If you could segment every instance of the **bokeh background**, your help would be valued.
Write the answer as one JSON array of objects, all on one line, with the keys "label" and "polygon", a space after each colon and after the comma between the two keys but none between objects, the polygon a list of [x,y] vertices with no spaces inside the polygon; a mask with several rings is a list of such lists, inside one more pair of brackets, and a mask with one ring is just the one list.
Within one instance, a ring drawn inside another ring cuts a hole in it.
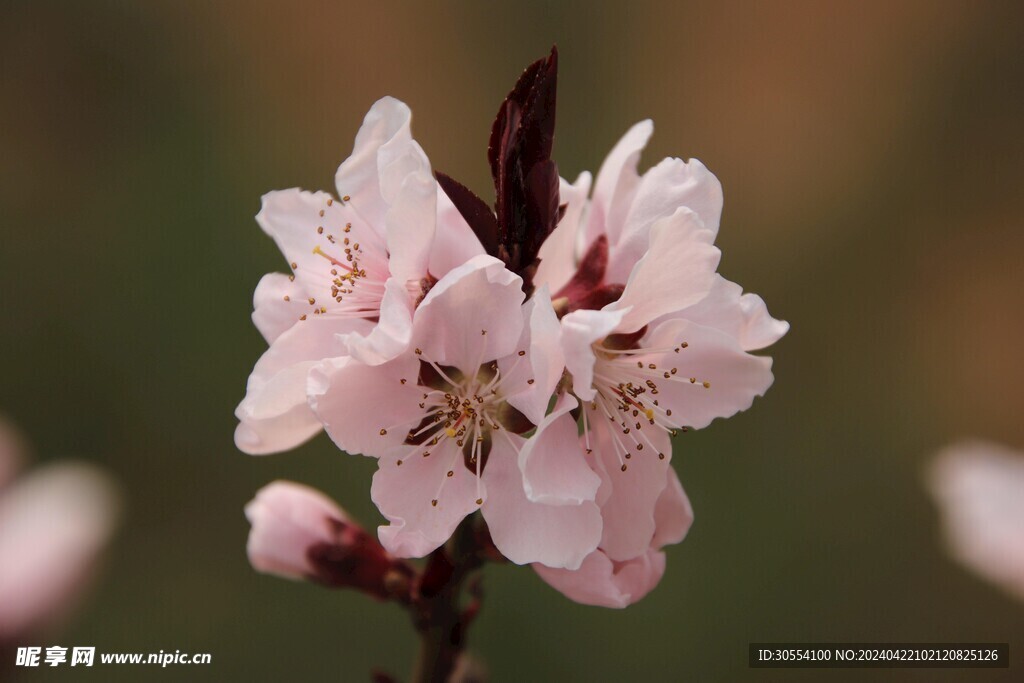
[{"label": "bokeh background", "polygon": [[[94,645],[101,651],[210,651],[212,667],[26,670],[23,680],[366,680],[373,665],[406,674],[415,644],[403,612],[362,597],[257,575],[246,562],[244,505],[259,487],[278,477],[310,483],[328,492],[371,527],[380,520],[367,495],[373,462],[339,453],[324,436],[292,453],[252,459],[233,448],[234,408],[264,343],[249,321],[252,291],[261,275],[286,265],[253,220],[263,191],[294,186],[327,190],[367,108],[386,93],[411,104],[415,134],[436,166],[490,196],[484,146],[494,112],[523,67],[557,42],[561,55],[556,159],[566,177],[597,167],[622,132],[644,117],[657,123],[643,168],[668,155],[701,158],[723,181],[726,202],[720,239],[723,274],[762,296],[793,329],[774,349],[776,386],[748,412],[679,439],[674,460],[698,517],[685,543],[668,549],[669,570],[658,590],[625,612],[573,605],[524,568],[497,565],[486,570],[487,603],[469,644],[487,662],[494,680],[1019,681],[1024,669],[1024,606],[947,560],[934,507],[922,484],[923,469],[936,449],[961,436],[979,436],[1022,448],[1024,294],[1024,12],[1017,2],[407,2],[67,2],[6,0],[0,7],[0,408],[27,433],[41,459],[73,455],[104,465],[124,487],[128,514],[98,586],[67,631],[44,644]],[[1011,641],[1010,670],[748,670],[750,641]]]}]

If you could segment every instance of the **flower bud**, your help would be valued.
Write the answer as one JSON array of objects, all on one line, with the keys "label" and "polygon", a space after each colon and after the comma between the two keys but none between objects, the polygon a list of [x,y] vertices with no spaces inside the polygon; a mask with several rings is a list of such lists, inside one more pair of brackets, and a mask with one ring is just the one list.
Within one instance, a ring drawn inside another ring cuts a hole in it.
[{"label": "flower bud", "polygon": [[247,550],[251,565],[259,571],[292,579],[305,579],[331,587],[353,587],[380,599],[395,598],[401,600],[408,595],[412,568],[389,555],[377,540],[352,521],[341,508],[323,494],[311,488],[291,482],[277,481],[265,486],[245,508],[246,515],[252,525]]}]

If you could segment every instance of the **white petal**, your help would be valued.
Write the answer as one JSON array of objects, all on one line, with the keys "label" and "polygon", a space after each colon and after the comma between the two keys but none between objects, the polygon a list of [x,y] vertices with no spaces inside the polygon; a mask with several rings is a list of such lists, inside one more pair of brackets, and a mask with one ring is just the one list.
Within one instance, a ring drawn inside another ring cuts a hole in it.
[{"label": "white petal", "polygon": [[254,293],[252,320],[266,341],[271,343],[287,330],[297,323],[302,315],[308,313],[308,307],[304,306],[304,291],[288,276],[282,273],[268,273],[260,280]]},{"label": "white petal", "polygon": [[[668,480],[667,473],[670,468],[671,446],[667,433],[660,429],[642,429],[647,440],[641,440],[645,447],[636,451],[631,440],[614,438],[622,432],[619,426],[612,426],[600,411],[586,407],[590,427],[591,447],[595,455],[594,466],[602,480],[602,490],[598,492],[598,500],[604,521],[603,533],[600,546],[612,560],[624,561],[642,554],[648,549],[656,530],[656,507]],[[628,447],[631,457],[626,460],[623,446]],[[666,458],[659,458],[660,453],[665,454]]]},{"label": "white petal", "polygon": [[706,296],[712,286],[721,253],[713,244],[713,235],[705,229],[694,212],[681,207],[672,216],[660,220],[651,228],[649,248],[633,269],[619,300],[606,306],[604,310],[628,310],[618,328],[619,332],[633,332],[661,316],[684,308],[697,302]]}]

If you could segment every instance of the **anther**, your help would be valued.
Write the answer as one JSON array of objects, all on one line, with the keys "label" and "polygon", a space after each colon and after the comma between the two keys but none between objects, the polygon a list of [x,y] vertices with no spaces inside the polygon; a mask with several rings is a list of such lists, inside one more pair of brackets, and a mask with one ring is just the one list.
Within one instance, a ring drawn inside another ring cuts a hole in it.
[{"label": "anther", "polygon": [[432,506],[435,507],[436,507],[438,503],[437,499],[433,499],[431,502]]},{"label": "anther", "polygon": [[385,428],[381,428],[379,432],[380,435],[383,436],[387,434],[387,430]]}]

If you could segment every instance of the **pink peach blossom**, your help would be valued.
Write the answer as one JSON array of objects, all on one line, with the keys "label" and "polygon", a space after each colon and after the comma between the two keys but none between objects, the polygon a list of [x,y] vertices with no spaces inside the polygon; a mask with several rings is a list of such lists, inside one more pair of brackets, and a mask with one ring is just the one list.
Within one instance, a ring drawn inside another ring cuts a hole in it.
[{"label": "pink peach blossom", "polygon": [[406,105],[387,96],[373,105],[358,133],[352,154],[339,168],[336,177],[338,196],[292,189],[265,194],[256,222],[274,239],[290,265],[292,274],[271,273],[263,277],[255,291],[253,321],[271,346],[256,365],[248,381],[246,396],[235,412],[240,422],[235,435],[236,445],[247,453],[262,454],[291,449],[316,434],[322,428],[307,406],[305,389],[308,370],[323,359],[353,354],[368,362],[381,363],[402,351],[409,342],[412,309],[433,279],[483,250],[478,241],[435,182],[427,158],[410,133],[411,113]]},{"label": "pink peach blossom", "polygon": [[444,543],[464,517],[480,509],[496,546],[512,562],[575,568],[597,547],[602,525],[595,498],[600,481],[584,460],[572,411],[578,403],[565,395],[548,415],[546,409],[561,374],[560,328],[545,290],[523,305],[522,281],[491,256],[477,256],[438,280],[414,313],[411,350],[382,365],[369,365],[352,357],[325,361],[310,373],[310,403],[338,447],[380,459],[371,492],[374,501],[391,524],[380,527],[380,540],[390,552],[403,557],[423,557]]},{"label": "pink peach blossom", "polygon": [[714,246],[723,204],[720,183],[699,161],[664,160],[642,176],[636,172],[640,151],[653,131],[649,121],[632,128],[610,154],[599,172],[592,199],[587,200],[590,178],[584,174],[574,187],[563,183],[569,205],[564,219],[550,239],[549,266],[538,271],[538,278],[557,291],[555,305],[568,310],[561,319],[565,366],[572,379],[572,392],[583,402],[583,436],[592,467],[604,476],[601,503],[604,522],[601,549],[613,563],[631,561],[647,552],[656,529],[655,506],[665,485],[671,454],[670,437],[682,429],[706,427],[711,421],[747,409],[772,383],[771,360],[748,352],[771,344],[786,332],[788,324],[770,318],[761,298],[748,294],[716,273],[721,253]]}]

